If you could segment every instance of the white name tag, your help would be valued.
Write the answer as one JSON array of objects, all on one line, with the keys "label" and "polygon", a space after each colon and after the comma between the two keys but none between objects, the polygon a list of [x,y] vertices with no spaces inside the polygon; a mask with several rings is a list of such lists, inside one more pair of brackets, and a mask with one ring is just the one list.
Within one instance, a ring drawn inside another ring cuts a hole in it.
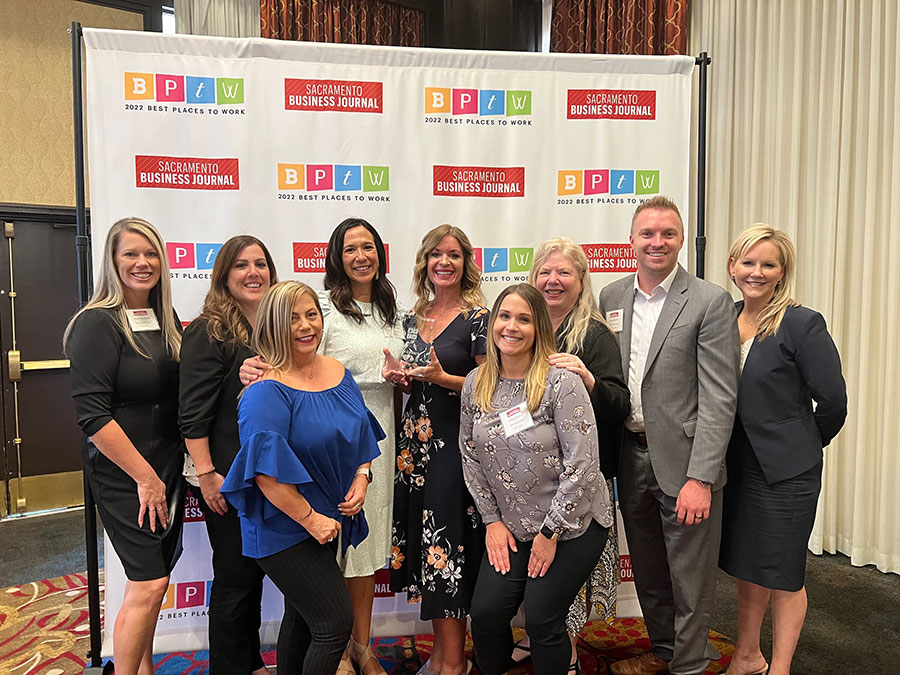
[{"label": "white name tag", "polygon": [[499,413],[500,420],[507,438],[517,433],[530,428],[534,426],[534,422],[528,408],[527,401],[524,401],[516,406],[505,411]]},{"label": "white name tag", "polygon": [[127,309],[126,313],[129,324],[133,332],[155,331],[160,330],[160,327],[155,312],[151,307],[146,309]]},{"label": "white name tag", "polygon": [[622,332],[623,313],[623,309],[616,309],[606,312],[606,319],[611,328],[615,332]]}]

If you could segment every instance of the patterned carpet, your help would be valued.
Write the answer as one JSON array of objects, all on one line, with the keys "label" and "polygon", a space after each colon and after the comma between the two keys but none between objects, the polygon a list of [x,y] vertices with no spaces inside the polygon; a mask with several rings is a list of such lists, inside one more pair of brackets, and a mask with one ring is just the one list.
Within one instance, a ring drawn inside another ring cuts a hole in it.
[{"label": "patterned carpet", "polygon": [[[0,591],[0,672],[18,675],[69,675],[83,672],[89,640],[87,601],[87,580],[83,573],[11,587]],[[579,643],[579,659],[583,675],[605,675],[612,661],[645,651],[649,645],[643,621],[638,619],[620,619],[609,625],[594,621],[586,628]],[[387,672],[396,675],[415,673],[429,656],[432,646],[432,635],[419,635],[376,639],[374,651]],[[206,675],[208,671],[208,654],[205,650],[161,655],[154,658],[158,675]],[[721,660],[710,663],[709,674],[724,672],[734,648],[725,636],[713,632],[710,639],[723,655]],[[533,669],[526,663],[510,671],[510,675],[532,675]],[[275,663],[274,647],[266,647],[263,656],[268,665]],[[472,645],[470,639],[466,648],[470,656]]]}]

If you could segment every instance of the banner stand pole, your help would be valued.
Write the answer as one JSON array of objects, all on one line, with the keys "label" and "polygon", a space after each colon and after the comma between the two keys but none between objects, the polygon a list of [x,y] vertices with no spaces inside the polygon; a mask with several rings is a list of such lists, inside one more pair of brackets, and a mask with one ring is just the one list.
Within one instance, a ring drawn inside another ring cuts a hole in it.
[{"label": "banner stand pole", "polygon": [[696,276],[701,279],[705,278],[705,263],[706,241],[705,225],[706,193],[707,97],[708,66],[712,63],[707,52],[702,52],[694,61],[699,67],[698,114],[698,163],[697,186],[697,223],[696,246]]},{"label": "banner stand pole", "polygon": [[[85,201],[85,179],[83,117],[82,46],[81,47],[82,27],[79,22],[72,22],[70,30],[72,50],[72,68],[76,215],[76,237],[77,281],[79,305],[83,306],[89,299],[92,292],[91,285],[90,236],[88,229]],[[90,634],[90,650],[87,655],[88,663],[83,671],[87,675],[101,675],[114,672],[111,659],[104,667],[101,657],[101,621],[99,567],[99,557],[97,547],[97,523],[95,505],[88,480],[83,475],[84,495],[85,539],[87,563],[89,618]],[[82,451],[83,457],[88,439],[82,435]]]}]

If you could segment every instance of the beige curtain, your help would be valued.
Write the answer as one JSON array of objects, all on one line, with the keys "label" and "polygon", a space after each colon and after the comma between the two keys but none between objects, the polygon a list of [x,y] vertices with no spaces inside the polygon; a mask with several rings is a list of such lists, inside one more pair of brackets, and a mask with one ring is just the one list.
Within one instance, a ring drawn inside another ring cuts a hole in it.
[{"label": "beige curtain", "polygon": [[827,450],[818,517],[810,543],[810,550],[846,553],[854,565],[874,564],[882,571],[900,573],[900,262],[900,20],[897,0],[694,0],[692,7],[689,53],[709,52],[711,57],[708,139],[708,279],[731,288],[724,266],[730,242],[739,231],[759,220],[788,231],[798,248],[797,301],[823,312],[841,354],[849,398],[849,416],[844,430]]},{"label": "beige curtain", "polygon": [[260,37],[260,0],[175,0],[176,32],[182,34],[205,35],[227,37]]}]

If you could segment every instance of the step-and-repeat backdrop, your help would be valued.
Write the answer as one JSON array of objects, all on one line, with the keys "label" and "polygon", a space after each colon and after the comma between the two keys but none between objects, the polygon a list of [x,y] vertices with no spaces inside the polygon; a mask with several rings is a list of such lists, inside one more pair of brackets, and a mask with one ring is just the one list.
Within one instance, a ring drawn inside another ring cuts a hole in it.
[{"label": "step-and-repeat backdrop", "polygon": [[[585,248],[596,288],[634,269],[635,261],[627,242],[631,215],[637,204],[657,194],[667,194],[688,212],[692,58],[537,54],[332,45],[271,40],[200,37],[85,29],[87,104],[86,110],[93,259],[99,261],[106,232],[118,218],[135,215],[153,222],[166,240],[176,309],[183,320],[197,315],[208,288],[212,264],[222,243],[234,234],[253,233],[270,247],[281,279],[297,278],[321,289],[326,243],[334,226],[349,216],[363,217],[376,227],[387,245],[390,277],[408,307],[414,254],[425,231],[444,222],[462,227],[473,243],[489,303],[509,283],[526,280],[536,246],[546,238],[566,234]],[[156,651],[205,648],[207,604],[211,578],[210,551],[198,507],[188,502],[184,556],[175,569],[158,624]],[[418,607],[387,591],[385,575],[379,577],[373,630],[376,635],[408,634],[428,628],[418,624]],[[106,625],[112,625],[124,592],[124,573],[107,541],[106,552]],[[271,585],[264,596],[264,638],[274,642],[282,601]],[[624,550],[619,615],[638,614],[627,554]],[[103,651],[111,652],[110,630]]]}]

